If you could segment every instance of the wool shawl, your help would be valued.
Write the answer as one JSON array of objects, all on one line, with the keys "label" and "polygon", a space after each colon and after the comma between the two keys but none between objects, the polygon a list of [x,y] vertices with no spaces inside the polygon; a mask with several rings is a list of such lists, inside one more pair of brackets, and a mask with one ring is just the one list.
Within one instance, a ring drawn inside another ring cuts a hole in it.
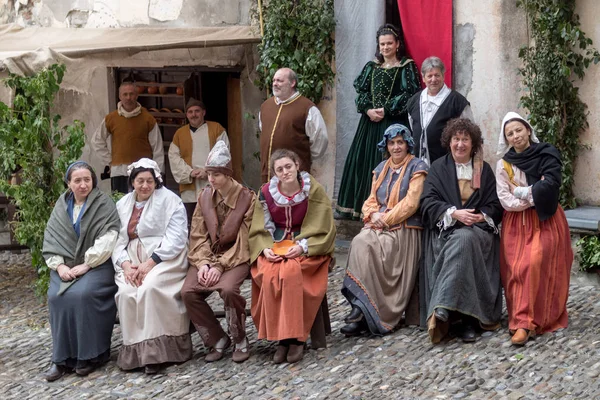
[{"label": "wool shawl", "polygon": [[[335,244],[336,229],[334,224],[331,201],[328,197],[323,187],[310,175],[310,182],[311,186],[308,197],[308,207],[306,215],[301,226],[300,234],[294,238],[297,241],[307,238],[308,246],[308,256],[330,255],[334,252]],[[273,247],[274,241],[269,231],[265,230],[265,223],[263,207],[261,202],[256,201],[252,223],[249,234],[249,239],[251,262],[255,262],[264,249]]]},{"label": "wool shawl", "polygon": [[[530,147],[518,154],[512,147],[502,158],[509,163],[514,165],[525,172],[528,185],[532,185],[532,194],[536,211],[540,220],[543,221],[548,219],[554,215],[558,206],[559,200],[559,191],[562,179],[561,170],[561,159],[559,151],[553,146],[547,143],[531,143]],[[545,178],[541,181],[542,176]]]},{"label": "wool shawl", "polygon": [[87,198],[86,206],[82,209],[80,219],[80,233],[79,238],[74,228],[73,223],[67,211],[67,199],[70,191],[63,193],[58,200],[48,221],[44,235],[43,254],[45,260],[55,255],[62,256],[66,265],[72,267],[83,263],[86,251],[94,245],[95,240],[110,231],[119,231],[121,223],[113,200],[97,188],[93,188]]},{"label": "wool shawl", "polygon": [[[182,202],[178,196],[165,187],[162,187],[155,190],[147,201],[142,212],[137,228],[138,236],[148,254],[148,258],[159,246],[163,247],[172,245],[164,237],[170,220],[177,208]],[[123,251],[128,245],[130,240],[127,231],[128,223],[131,217],[136,201],[136,194],[135,191],[126,195],[116,203],[117,209],[122,224],[113,255],[113,261],[116,267],[116,262]]]},{"label": "wool shawl", "polygon": [[[502,220],[502,206],[497,196],[495,175],[488,163],[484,161],[481,179],[481,187],[475,190],[466,202],[462,204],[456,171],[456,165],[451,153],[449,153],[433,163],[428,174],[421,197],[421,211],[423,224],[430,229],[435,229],[441,217],[447,209],[454,206],[458,209],[474,209],[492,218],[497,226]],[[475,225],[487,231],[495,230],[484,221]],[[457,221],[455,228],[465,226]]]}]

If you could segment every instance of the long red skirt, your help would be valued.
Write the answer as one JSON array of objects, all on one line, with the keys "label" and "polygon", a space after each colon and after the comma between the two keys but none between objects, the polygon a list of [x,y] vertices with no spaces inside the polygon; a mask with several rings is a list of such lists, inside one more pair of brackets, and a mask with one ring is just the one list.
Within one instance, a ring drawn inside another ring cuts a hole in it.
[{"label": "long red skirt", "polygon": [[573,258],[569,229],[563,209],[559,206],[555,214],[548,220],[541,222],[533,208],[520,212],[504,212],[502,224],[501,247],[501,277],[506,299],[509,321],[509,329],[513,331],[522,328],[540,334],[568,326],[568,318],[566,306],[569,289],[570,274]]},{"label": "long red skirt", "polygon": [[328,267],[331,260],[330,256],[299,257],[275,263],[268,261],[262,254],[251,268],[252,282],[252,302],[251,311],[253,320],[257,330],[259,339],[273,340],[296,339],[303,342],[307,340],[311,328],[324,296],[327,290],[328,274]]}]

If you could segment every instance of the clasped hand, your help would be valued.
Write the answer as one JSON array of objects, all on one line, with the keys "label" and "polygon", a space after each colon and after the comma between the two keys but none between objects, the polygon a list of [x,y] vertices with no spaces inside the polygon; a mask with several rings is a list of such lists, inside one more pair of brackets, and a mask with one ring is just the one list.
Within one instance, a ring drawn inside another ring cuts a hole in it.
[{"label": "clasped hand", "polygon": [[462,210],[457,210],[452,213],[452,217],[465,225],[470,226],[476,223],[483,222],[486,220],[481,212],[475,212],[475,209],[460,209]]},{"label": "clasped hand", "polygon": [[148,260],[138,265],[134,265],[130,262],[126,261],[121,264],[121,268],[123,269],[126,283],[127,283],[135,287],[141,286],[146,276],[150,271],[156,264],[152,258],[149,258]]},{"label": "clasped hand", "polygon": [[90,270],[90,266],[84,263],[82,263],[70,269],[66,264],[62,264],[57,267],[57,271],[62,281],[70,281],[76,278],[85,274]]},{"label": "clasped hand", "polygon": [[192,178],[199,179],[207,179],[207,174],[205,169],[203,168],[195,168],[191,171],[190,175]]},{"label": "clasped hand", "polygon": [[371,214],[370,219],[370,226],[374,228],[383,229],[384,229],[388,228],[388,224],[383,220],[385,213],[377,212],[375,212]]},{"label": "clasped hand", "polygon": [[212,268],[207,264],[203,264],[199,269],[197,275],[198,283],[203,286],[207,288],[211,287],[215,285],[219,282],[222,272],[216,268]]},{"label": "clasped hand", "polygon": [[290,259],[295,258],[303,254],[304,252],[303,248],[299,245],[294,245],[289,249],[285,255],[281,256],[274,253],[272,249],[263,249],[263,255],[271,262],[277,262],[281,261],[285,258],[286,259]]},{"label": "clasped hand", "polygon": [[384,114],[385,114],[384,108],[379,108],[375,109],[370,109],[367,111],[367,115],[370,119],[371,121],[375,122],[379,122],[384,118]]}]

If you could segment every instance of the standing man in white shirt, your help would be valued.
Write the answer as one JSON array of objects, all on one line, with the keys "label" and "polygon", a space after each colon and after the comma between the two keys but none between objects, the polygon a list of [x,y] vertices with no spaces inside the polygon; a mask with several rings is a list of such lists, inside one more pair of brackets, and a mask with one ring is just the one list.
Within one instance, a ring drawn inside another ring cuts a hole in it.
[{"label": "standing man in white shirt", "polygon": [[208,183],[207,173],[204,168],[208,154],[217,141],[221,140],[229,147],[227,132],[218,122],[208,121],[204,119],[206,112],[206,105],[201,101],[190,97],[186,107],[186,116],[189,123],[176,131],[168,153],[172,173],[179,186],[180,194],[188,215],[188,229],[191,222],[192,216],[197,203],[198,195]]},{"label": "standing man in white shirt", "polygon": [[301,163],[300,167],[301,171],[311,172],[312,160],[321,157],[327,149],[328,141],[326,125],[320,112],[313,102],[301,95],[297,90],[297,77],[295,72],[288,68],[281,68],[275,73],[272,86],[273,96],[265,101],[261,106],[259,120],[259,125],[261,130],[260,145],[261,167],[261,179],[264,184],[271,178],[269,171],[270,156],[275,150],[284,148],[293,151],[298,154]]}]

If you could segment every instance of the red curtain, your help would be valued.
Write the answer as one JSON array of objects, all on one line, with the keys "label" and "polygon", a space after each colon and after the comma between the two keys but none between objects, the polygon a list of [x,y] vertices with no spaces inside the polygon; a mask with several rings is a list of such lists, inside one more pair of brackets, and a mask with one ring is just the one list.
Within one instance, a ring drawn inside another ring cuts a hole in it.
[{"label": "red curtain", "polygon": [[430,56],[438,56],[444,63],[446,68],[445,77],[446,86],[452,87],[452,43],[453,35],[452,12],[452,0],[397,0],[399,9],[401,22],[408,53],[420,68],[424,59]]}]

